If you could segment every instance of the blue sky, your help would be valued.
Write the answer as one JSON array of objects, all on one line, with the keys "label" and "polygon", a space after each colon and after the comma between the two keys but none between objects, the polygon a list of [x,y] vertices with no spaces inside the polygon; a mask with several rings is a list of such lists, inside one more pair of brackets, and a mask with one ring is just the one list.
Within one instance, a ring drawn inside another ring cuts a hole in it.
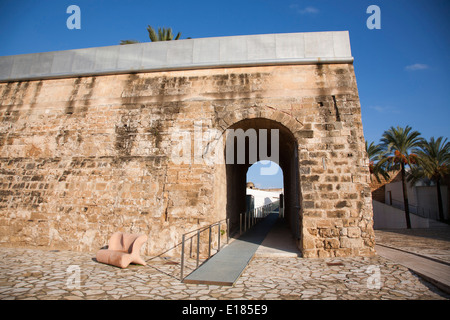
[{"label": "blue sky", "polygon": [[[100,46],[116,45],[123,39],[135,39],[149,42],[146,29],[147,25],[172,27],[175,32],[182,31],[182,38],[190,37],[195,38],[252,34],[349,30],[361,105],[365,140],[378,142],[383,132],[391,126],[411,126],[422,133],[423,137],[439,136],[450,137],[450,89],[450,0],[322,0],[309,1],[291,0],[187,1],[95,0],[0,0],[0,56]],[[70,30],[66,28],[67,7],[74,4],[81,8],[81,30]],[[373,4],[381,8],[381,29],[368,30],[366,22],[370,15],[366,13],[367,7]],[[264,182],[263,186],[277,186],[278,181]]]}]

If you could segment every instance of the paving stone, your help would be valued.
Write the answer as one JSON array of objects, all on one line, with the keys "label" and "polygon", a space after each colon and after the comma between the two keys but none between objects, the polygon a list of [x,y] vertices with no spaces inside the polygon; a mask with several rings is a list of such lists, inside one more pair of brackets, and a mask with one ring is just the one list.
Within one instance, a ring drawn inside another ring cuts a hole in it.
[{"label": "paving stone", "polygon": [[[328,260],[284,257],[254,257],[233,287],[205,285],[184,284],[167,273],[148,266],[142,266],[124,270],[97,263],[92,260],[92,254],[67,251],[49,252],[36,249],[4,248],[0,249],[0,300],[27,299],[49,300],[60,299],[76,300],[81,299],[95,300],[100,299],[163,299],[167,300],[192,299],[206,300],[213,299],[242,299],[246,300],[263,299],[412,299],[449,299],[450,297],[424,281],[408,269],[378,256],[367,258],[358,257],[341,259],[343,266],[327,266]],[[88,272],[90,277],[80,277],[80,286],[74,289],[67,288],[66,282],[69,275],[66,270],[69,265],[65,261],[77,261],[82,275]],[[367,281],[370,275],[365,272],[370,265],[380,268],[381,280],[379,289],[368,288]],[[39,265],[40,274],[32,275],[37,269]],[[25,266],[19,261],[30,261]],[[56,277],[52,277],[52,270],[56,272]],[[19,276],[27,272],[28,276]]]}]

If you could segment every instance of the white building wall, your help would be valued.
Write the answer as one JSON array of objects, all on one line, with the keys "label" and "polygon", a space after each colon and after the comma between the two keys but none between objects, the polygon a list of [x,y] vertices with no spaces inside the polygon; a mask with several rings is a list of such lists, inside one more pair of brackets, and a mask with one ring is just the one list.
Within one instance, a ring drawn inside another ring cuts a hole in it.
[{"label": "white building wall", "polygon": [[[422,216],[426,216],[434,219],[438,219],[438,211],[437,190],[436,186],[417,186],[411,187],[408,183],[408,202],[410,206],[410,211],[414,213],[418,212]],[[401,206],[403,209],[403,204],[402,181],[390,183],[385,186],[385,203],[390,205],[390,199],[389,192],[393,201],[392,205],[397,206]],[[448,218],[447,186],[441,186],[441,193],[443,202],[444,218]]]},{"label": "white building wall", "polygon": [[[439,211],[437,197],[437,190],[436,186],[420,186],[416,188],[417,206],[425,209],[425,214],[429,213],[431,218],[434,215],[438,214]],[[444,218],[448,218],[447,186],[441,186],[441,193],[443,205]]]},{"label": "white building wall", "polygon": [[280,193],[284,193],[282,191],[280,192],[274,192],[247,188],[247,190],[246,194],[249,195],[253,195],[254,199],[254,208],[259,207],[279,200],[280,198]]},{"label": "white building wall", "polygon": [[[373,207],[374,229],[395,229],[406,228],[406,220],[404,211],[382,203],[377,201],[373,200]],[[429,220],[425,218],[420,217],[410,213],[411,227],[414,228],[429,228]]]}]

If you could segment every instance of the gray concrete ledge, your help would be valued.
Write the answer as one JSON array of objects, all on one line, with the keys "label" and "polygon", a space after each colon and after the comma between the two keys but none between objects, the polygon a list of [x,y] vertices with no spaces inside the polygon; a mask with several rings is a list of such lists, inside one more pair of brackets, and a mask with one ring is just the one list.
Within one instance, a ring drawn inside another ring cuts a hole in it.
[{"label": "gray concrete ledge", "polygon": [[338,31],[334,32],[289,33],[190,39],[173,41],[110,46],[71,50],[8,56],[0,57],[0,82],[40,79],[128,73],[230,67],[288,64],[349,63],[353,62],[348,31]]}]

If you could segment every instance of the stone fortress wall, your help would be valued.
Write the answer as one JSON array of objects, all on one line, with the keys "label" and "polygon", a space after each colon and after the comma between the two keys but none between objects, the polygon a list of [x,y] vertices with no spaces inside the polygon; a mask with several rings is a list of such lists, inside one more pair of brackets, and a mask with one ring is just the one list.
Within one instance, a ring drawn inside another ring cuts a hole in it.
[{"label": "stone fortress wall", "polygon": [[[299,187],[286,200],[297,198],[299,206],[290,206],[292,226],[298,235],[298,245],[305,257],[364,256],[374,254],[374,241],[369,173],[365,151],[359,99],[347,31],[322,33],[246,36],[172,41],[164,44],[152,43],[5,57],[0,58],[0,244],[11,246],[36,246],[83,251],[94,251],[106,244],[110,235],[118,230],[149,235],[145,254],[157,254],[178,244],[183,233],[232,215],[228,191],[233,181],[228,165],[204,163],[195,159],[194,134],[212,129],[221,132],[246,120],[284,129],[295,140],[287,146],[292,150],[290,177]],[[179,141],[174,140],[178,133],[188,133],[192,142],[190,163],[174,163],[173,155],[179,153]]]}]

